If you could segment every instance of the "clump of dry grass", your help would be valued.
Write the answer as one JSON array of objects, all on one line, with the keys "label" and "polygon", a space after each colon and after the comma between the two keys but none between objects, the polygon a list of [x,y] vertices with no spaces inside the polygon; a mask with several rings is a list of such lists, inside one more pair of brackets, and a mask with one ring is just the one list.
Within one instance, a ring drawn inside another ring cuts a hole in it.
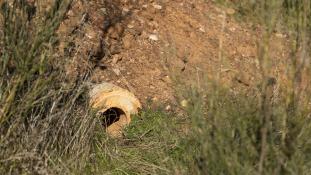
[{"label": "clump of dry grass", "polygon": [[[60,62],[65,62],[54,57],[55,47],[57,43],[57,38],[55,32],[63,18],[70,4],[70,0],[56,0],[50,9],[44,13],[35,13],[35,7],[27,1],[14,0],[1,2],[1,21],[0,86],[0,174],[45,174],[70,173],[72,168],[81,168],[88,158],[94,132],[97,123],[95,117],[89,117],[92,115],[88,110],[85,93],[87,88],[83,80],[79,81],[74,84],[68,84],[63,81],[64,77],[64,68]],[[75,161],[78,157],[80,161]]]},{"label": "clump of dry grass", "polygon": [[[193,132],[184,146],[185,150],[181,160],[188,174],[310,174],[311,163],[310,154],[311,145],[308,138],[311,133],[310,104],[310,67],[310,23],[311,6],[309,1],[260,1],[254,6],[253,1],[244,0],[233,3],[225,0],[225,4],[237,9],[240,15],[250,19],[257,19],[251,22],[259,23],[263,30],[262,36],[258,42],[258,53],[257,57],[259,64],[261,79],[258,87],[254,89],[252,96],[241,93],[231,93],[229,89],[225,89],[217,82],[211,81],[205,90],[186,90],[187,97],[192,99],[188,111],[192,121]],[[277,77],[273,77],[273,67],[271,55],[271,39],[279,24],[283,27],[283,32],[287,33],[290,46],[290,58],[285,58],[287,65],[280,65],[286,68],[285,79],[281,80]]]}]

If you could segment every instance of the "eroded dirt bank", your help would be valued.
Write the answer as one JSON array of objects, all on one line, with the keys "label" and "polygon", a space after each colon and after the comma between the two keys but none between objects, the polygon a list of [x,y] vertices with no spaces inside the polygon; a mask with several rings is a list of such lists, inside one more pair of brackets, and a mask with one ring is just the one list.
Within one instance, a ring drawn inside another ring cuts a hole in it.
[{"label": "eroded dirt bank", "polygon": [[[234,10],[219,7],[213,1],[199,0],[191,1],[181,0],[167,1],[169,0],[147,1],[142,0],[99,1],[88,2],[80,0],[74,0],[65,20],[60,27],[58,33],[61,39],[60,46],[60,56],[64,57],[71,56],[75,59],[68,61],[68,80],[73,81],[78,78],[89,77],[94,84],[104,81],[110,82],[130,90],[144,103],[151,102],[164,104],[169,110],[180,102],[174,96],[173,80],[175,76],[179,76],[193,84],[201,84],[201,74],[210,78],[215,78],[219,75],[224,84],[231,86],[232,90],[239,89],[246,89],[256,85],[258,78],[259,64],[256,60],[257,50],[257,40],[262,36],[259,28],[236,22],[234,18]],[[277,33],[274,39],[272,59],[278,64],[282,63],[281,57],[286,55],[283,42],[287,38]],[[275,76],[283,70],[275,69]]]}]

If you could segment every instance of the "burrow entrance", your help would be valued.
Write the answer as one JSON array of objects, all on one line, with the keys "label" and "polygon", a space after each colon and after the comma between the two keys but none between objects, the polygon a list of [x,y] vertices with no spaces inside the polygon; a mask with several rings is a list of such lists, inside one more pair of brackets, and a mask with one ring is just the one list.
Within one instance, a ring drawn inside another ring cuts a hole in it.
[{"label": "burrow entrance", "polygon": [[127,125],[127,120],[126,115],[124,111],[118,108],[112,107],[114,108],[110,108],[101,114],[101,121],[103,126],[106,130],[109,135],[114,137],[118,137],[122,132],[123,127]]}]

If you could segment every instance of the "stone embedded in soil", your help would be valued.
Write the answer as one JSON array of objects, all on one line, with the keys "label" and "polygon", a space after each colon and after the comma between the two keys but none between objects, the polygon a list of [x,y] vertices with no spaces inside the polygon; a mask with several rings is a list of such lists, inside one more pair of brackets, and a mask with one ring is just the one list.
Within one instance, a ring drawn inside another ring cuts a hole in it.
[{"label": "stone embedded in soil", "polygon": [[118,76],[122,75],[121,74],[121,73],[120,69],[116,68],[114,68],[112,69],[114,73]]},{"label": "stone embedded in soil", "polygon": [[204,33],[206,32],[204,28],[205,27],[200,27],[199,30]]},{"label": "stone embedded in soil", "polygon": [[158,41],[159,39],[157,35],[153,34],[151,34],[151,36],[150,34],[148,38],[153,41]]},{"label": "stone embedded in soil", "polygon": [[188,105],[188,101],[186,100],[182,100],[180,103],[181,106],[186,108]]},{"label": "stone embedded in soil", "polygon": [[281,33],[277,33],[274,35],[278,38],[286,38],[286,35]]},{"label": "stone embedded in soil", "polygon": [[129,24],[126,26],[130,29],[134,28],[134,25],[130,24]]},{"label": "stone embedded in soil", "polygon": [[169,105],[167,105],[165,109],[167,111],[169,111],[173,108]]},{"label": "stone embedded in soil", "polygon": [[232,8],[228,8],[227,10],[226,8],[226,13],[229,15],[234,15],[235,14],[235,10]]},{"label": "stone embedded in soil", "polygon": [[123,16],[124,15],[125,15],[131,11],[129,9],[125,7],[125,8],[122,9]]},{"label": "stone embedded in soil", "polygon": [[228,29],[232,32],[235,32],[236,30],[236,28],[235,27],[231,27]]},{"label": "stone embedded in soil", "polygon": [[163,81],[169,84],[173,83],[172,82],[171,78],[167,75],[168,76],[164,76],[162,79]]},{"label": "stone embedded in soil", "polygon": [[113,65],[114,64],[118,64],[117,63],[122,60],[122,57],[119,55],[115,55],[112,60]]},{"label": "stone embedded in soil", "polygon": [[85,27],[86,32],[85,30],[85,36],[89,38],[90,39],[94,39],[99,38],[97,31],[96,31],[90,26],[86,26],[88,27]]},{"label": "stone embedded in soil", "polygon": [[158,10],[161,10],[162,8],[162,6],[157,4],[153,4],[153,7]]}]

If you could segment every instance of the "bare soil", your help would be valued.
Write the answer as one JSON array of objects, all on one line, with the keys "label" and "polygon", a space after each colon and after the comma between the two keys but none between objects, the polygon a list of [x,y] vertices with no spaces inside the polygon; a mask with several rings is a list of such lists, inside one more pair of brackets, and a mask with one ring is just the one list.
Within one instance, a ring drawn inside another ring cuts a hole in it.
[{"label": "bare soil", "polygon": [[[74,0],[73,4],[57,33],[61,37],[59,55],[65,58],[69,55],[74,58],[68,61],[67,77],[70,82],[86,76],[90,77],[92,83],[99,83],[105,81],[113,83],[132,91],[145,105],[149,102],[164,104],[169,111],[179,104],[181,100],[175,97],[175,89],[176,77],[180,77],[189,82],[186,84],[200,86],[203,81],[201,74],[209,78],[218,79],[226,86],[230,87],[234,90],[254,87],[258,83],[260,67],[256,58],[258,46],[257,41],[261,39],[262,33],[259,26],[237,22],[234,17],[236,12],[232,9],[220,7],[211,0],[196,0],[192,1],[184,0],[143,0],[97,1]],[[272,43],[273,52],[271,56],[276,65],[286,61],[281,59],[287,55],[285,43],[286,35],[276,33]],[[282,70],[272,70],[274,76],[280,75]]]}]

